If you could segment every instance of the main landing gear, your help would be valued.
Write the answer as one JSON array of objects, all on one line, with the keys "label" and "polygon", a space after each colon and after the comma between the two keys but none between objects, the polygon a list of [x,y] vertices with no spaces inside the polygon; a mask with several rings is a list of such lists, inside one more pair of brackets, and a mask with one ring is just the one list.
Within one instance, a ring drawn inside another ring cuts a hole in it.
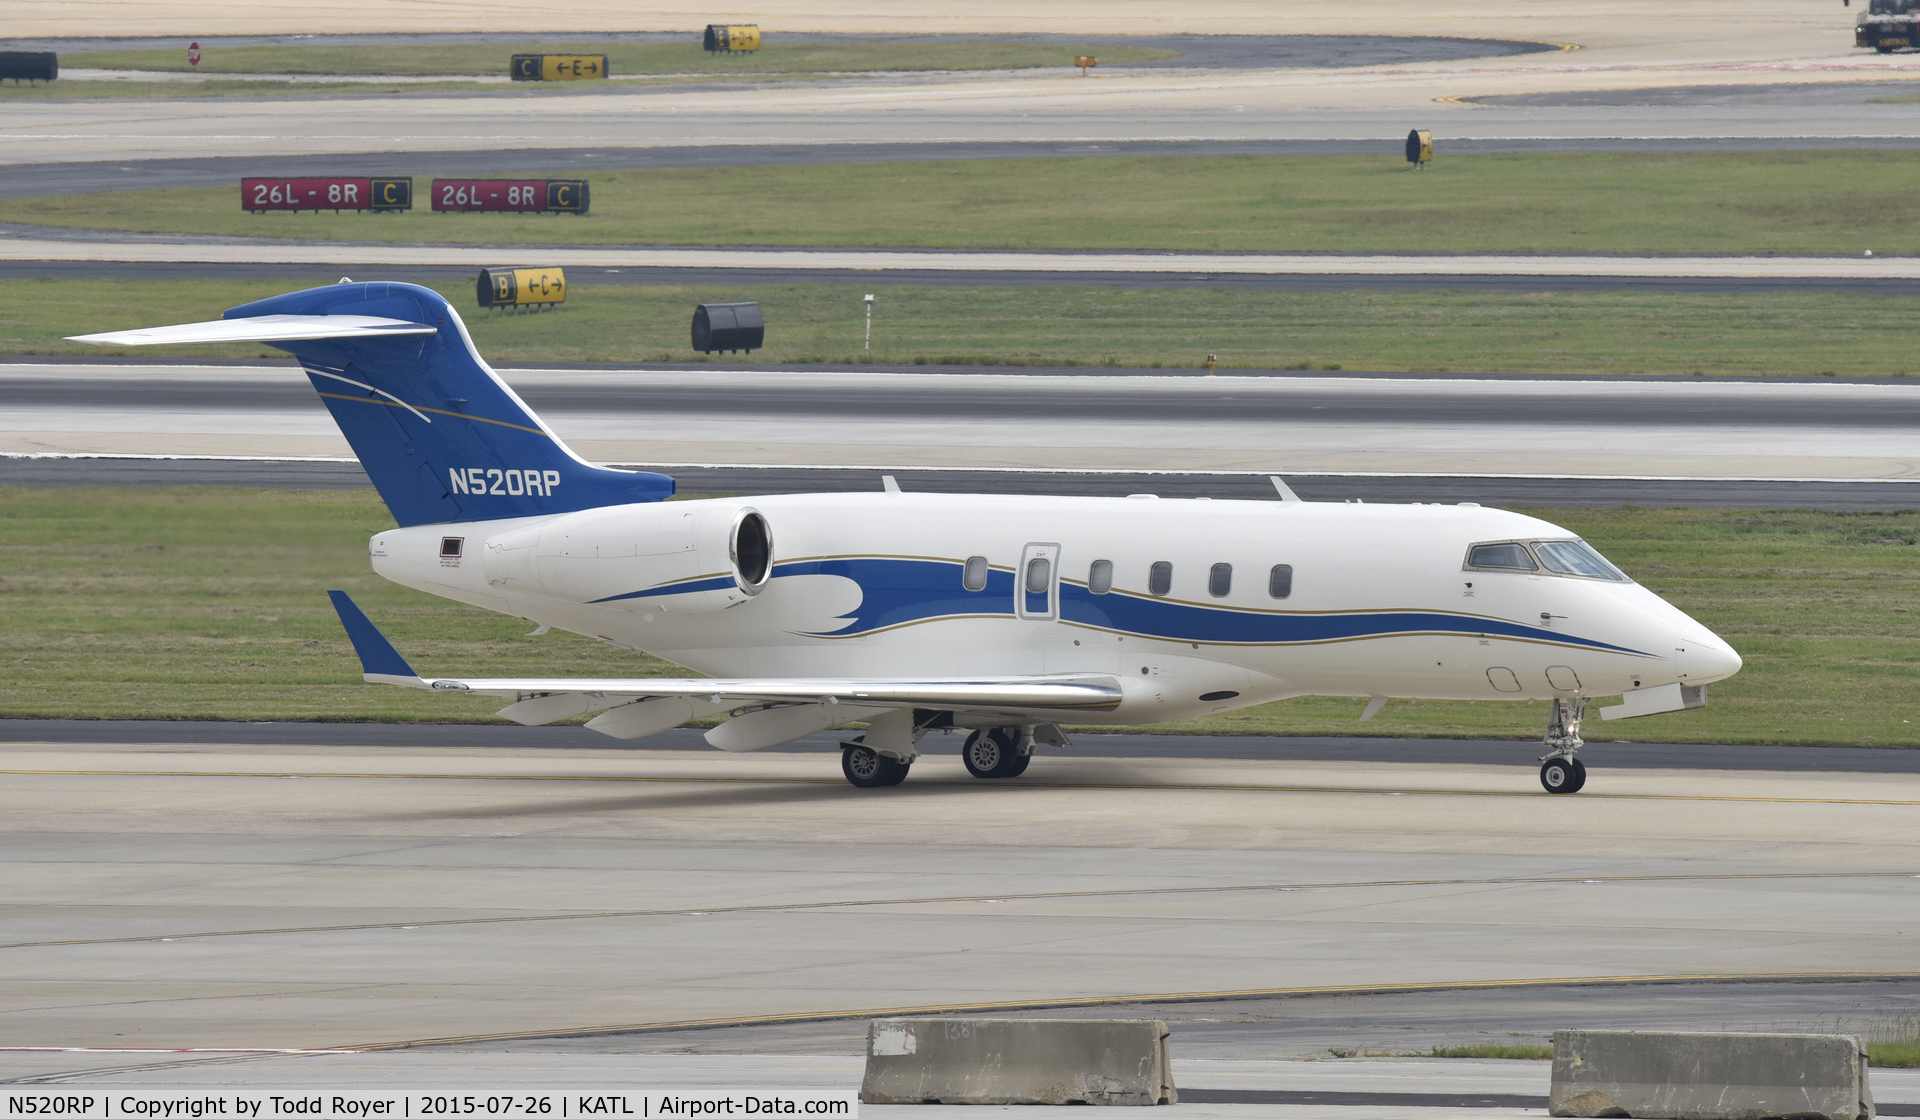
[{"label": "main landing gear", "polygon": [[971,776],[983,779],[1016,777],[1025,772],[1031,760],[1034,743],[1032,735],[1022,728],[999,727],[973,731],[962,750],[963,761]]},{"label": "main landing gear", "polygon": [[[871,721],[865,734],[841,743],[843,774],[849,783],[862,789],[897,786],[904,781],[918,752],[914,744],[928,729],[953,730],[951,721],[916,723],[914,713],[904,709]],[[996,727],[972,731],[961,752],[963,762],[970,775],[980,779],[1013,778],[1026,772],[1037,746],[1067,747],[1068,740],[1055,723]]]},{"label": "main landing gear", "polygon": [[1547,793],[1560,794],[1576,793],[1583,787],[1586,779],[1586,768],[1574,755],[1583,743],[1579,731],[1585,705],[1584,698],[1554,698],[1543,743],[1550,752],[1541,758],[1540,780]]}]

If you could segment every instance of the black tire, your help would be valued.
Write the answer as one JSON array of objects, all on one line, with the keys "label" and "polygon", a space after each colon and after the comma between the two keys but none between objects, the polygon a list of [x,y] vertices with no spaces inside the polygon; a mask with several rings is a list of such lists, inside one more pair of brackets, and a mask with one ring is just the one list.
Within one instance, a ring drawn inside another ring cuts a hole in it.
[{"label": "black tire", "polygon": [[861,744],[843,744],[842,759],[843,776],[856,788],[879,788],[899,785],[907,777],[911,763],[903,763],[883,755]]},{"label": "black tire", "polygon": [[1010,778],[1019,776],[1026,771],[1032,759],[1032,753],[1021,754],[1014,753],[1011,764],[1002,776]]},{"label": "black tire", "polygon": [[1012,728],[992,728],[976,731],[968,738],[962,752],[964,765],[972,776],[982,779],[1001,778],[1015,776],[1025,770],[1029,757],[1018,752],[1019,732]]},{"label": "black tire", "polygon": [[1544,762],[1541,767],[1540,778],[1543,787],[1549,794],[1566,794],[1576,792],[1580,787],[1583,768],[1576,769],[1579,765],[1576,761],[1563,757],[1555,757]]},{"label": "black tire", "polygon": [[1573,773],[1573,780],[1570,789],[1566,792],[1575,793],[1579,792],[1583,789],[1587,776],[1587,771],[1582,762],[1575,758],[1569,760]]},{"label": "black tire", "polygon": [[966,740],[962,752],[963,762],[969,774],[978,779],[987,779],[997,777],[1008,752],[998,736],[993,735],[987,730],[976,730]]}]

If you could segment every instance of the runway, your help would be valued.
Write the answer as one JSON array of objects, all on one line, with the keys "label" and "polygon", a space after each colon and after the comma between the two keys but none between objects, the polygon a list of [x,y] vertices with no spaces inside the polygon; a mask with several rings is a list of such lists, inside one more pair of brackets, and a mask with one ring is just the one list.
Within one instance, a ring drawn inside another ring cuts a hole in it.
[{"label": "runway", "polygon": [[[1285,477],[1289,487],[1306,501],[1470,502],[1499,507],[1565,506],[1612,508],[1623,506],[1898,511],[1920,507],[1920,492],[1909,482],[1556,477],[1446,475],[1412,476],[1358,472],[1344,475],[1292,472]],[[370,489],[372,484],[357,462],[346,460],[223,459],[0,453],[0,485],[35,487],[106,486],[230,486],[284,489]],[[1150,492],[1163,497],[1275,500],[1268,474],[1211,472],[980,470],[894,470],[889,472],[903,488],[917,492],[1113,496]],[[618,467],[672,474],[682,495],[778,494],[870,490],[880,483],[882,470],[809,467],[749,467],[622,462]]]},{"label": "runway", "polygon": [[[1905,976],[1913,959],[1902,932],[1920,915],[1920,852],[1902,824],[1920,803],[1920,775],[1600,768],[1578,798],[1540,794],[1531,765],[1048,757],[1016,783],[976,783],[947,755],[924,758],[905,785],[877,796],[845,786],[827,755],[504,748],[67,742],[0,746],[10,904],[0,916],[0,1045],[23,1046],[367,1047],[432,1039],[498,1040],[512,1049],[564,1034],[575,1051],[646,1048],[633,1033],[683,1023],[849,1014],[881,1009],[1170,999],[1197,1006],[1232,994],[1295,1003],[1310,990],[1431,990],[1603,977]],[[1756,1002],[1751,1015],[1840,1014],[1873,998],[1871,985],[1783,1010]],[[1286,1054],[1305,1053],[1310,1032],[1295,1030]],[[68,1070],[99,1058],[62,1056]]]},{"label": "runway", "polygon": [[[146,101],[54,99],[13,102],[0,133],[0,164],[25,164],[248,156],[257,161],[347,153],[386,153],[393,173],[425,173],[438,153],[511,149],[681,147],[699,143],[803,145],[1015,142],[1061,144],[1168,142],[1373,141],[1386,151],[1412,127],[1432,128],[1440,140],[1552,141],[1821,138],[1844,147],[1852,138],[1911,139],[1920,133],[1909,107],[1868,101],[1780,105],[1708,98],[1689,104],[1506,105],[1485,99],[1553,90],[1781,80],[1781,67],[1620,70],[1592,66],[1589,59],[1546,66],[1520,58],[1493,65],[1441,64],[1332,71],[1114,71],[1089,77],[1011,73],[818,83],[781,83],[777,88],[707,89],[649,86],[554,96],[526,94],[181,98]],[[1920,78],[1920,62],[1849,57],[1851,48],[1835,41],[1806,72],[1811,79],[1879,82]]]},{"label": "runway", "polygon": [[126,262],[136,265],[225,264],[351,270],[370,265],[421,269],[497,267],[503,255],[524,259],[536,254],[551,267],[637,270],[724,270],[792,278],[851,272],[987,276],[1004,272],[1053,275],[1060,283],[1101,276],[1216,276],[1419,277],[1509,285],[1543,277],[1582,281],[1664,279],[1744,283],[1816,281],[1890,284],[1920,279],[1920,257],[1560,255],[1492,254],[1299,254],[1059,251],[593,247],[516,245],[511,247],[276,240],[265,238],[165,236],[46,230],[14,225],[0,232],[0,259],[30,270],[39,261]]},{"label": "runway", "polygon": [[[1188,288],[1275,292],[1300,291],[1417,290],[1567,292],[1631,290],[1685,293],[1847,292],[1882,295],[1920,295],[1920,278],[1876,275],[1817,277],[1523,275],[1426,273],[1368,274],[1329,272],[1063,272],[1010,269],[960,271],[943,269],[654,267],[635,268],[568,265],[571,285],[758,285],[802,282],[862,285],[880,288],[903,286],[1038,286],[1083,285],[1119,288]],[[342,268],[292,262],[275,264],[203,261],[7,260],[0,249],[0,280],[93,279],[172,281],[207,279],[271,279],[284,281],[290,290],[336,282]],[[358,281],[390,280],[413,283],[472,282],[475,270],[470,266],[372,265],[358,262],[349,266]],[[0,223],[0,239],[27,228]]]},{"label": "runway", "polygon": [[[2,719],[0,743],[63,743],[141,745],[266,745],[274,747],[373,747],[603,751],[708,751],[700,730],[681,727],[639,740],[615,740],[572,724],[528,728],[501,722],[474,724],[362,724],[356,723]],[[1533,767],[1541,750],[1535,740],[1406,739],[1358,737],[1080,733],[1066,754],[1103,758],[1240,760],[1264,762],[1394,763],[1436,767],[1462,765]],[[1597,768],[1920,774],[1920,750],[1819,746],[1686,744],[1595,742],[1586,747],[1584,756]],[[836,755],[841,736],[827,731],[764,752]],[[956,755],[961,741],[951,736],[929,736],[919,747],[927,754]]]},{"label": "runway", "polygon": [[[1920,474],[1911,434],[1920,418],[1920,389],[1902,382],[1738,382],[1698,379],[1482,379],[1324,374],[1260,377],[1076,370],[1072,377],[1018,370],[919,373],[708,368],[635,372],[510,370],[503,375],[573,448],[595,461],[687,468],[838,468],[869,472],[862,489],[882,470],[1021,471],[1057,475],[1107,471],[1238,475],[1256,490],[1266,474],[1393,476],[1537,476],[1533,482],[1586,479],[1589,486],[1658,481],[1847,482],[1902,486]],[[0,366],[0,398],[7,402],[0,452],[351,459],[351,451],[295,366],[22,363]]]}]

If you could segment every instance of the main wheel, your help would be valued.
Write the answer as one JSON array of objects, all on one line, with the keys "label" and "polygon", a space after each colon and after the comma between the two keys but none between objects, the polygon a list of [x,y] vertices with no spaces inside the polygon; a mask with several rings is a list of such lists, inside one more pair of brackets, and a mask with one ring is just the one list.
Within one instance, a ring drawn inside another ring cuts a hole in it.
[{"label": "main wheel", "polygon": [[985,779],[997,777],[1006,753],[998,737],[983,729],[974,731],[965,742],[962,753],[963,762],[968,772],[976,778]]},{"label": "main wheel", "polygon": [[1032,759],[1032,753],[1021,754],[1016,752],[1011,757],[1011,763],[1002,776],[1007,777],[1018,777],[1026,771]]},{"label": "main wheel", "polygon": [[1014,776],[1025,769],[1026,758],[1017,751],[1017,731],[1009,728],[990,728],[976,731],[968,738],[962,752],[964,763],[969,773],[976,778],[985,779]]},{"label": "main wheel", "polygon": [[842,758],[843,776],[857,788],[878,788],[899,785],[907,776],[912,763],[904,763],[880,754],[876,751],[861,744],[843,745]]},{"label": "main wheel", "polygon": [[1584,767],[1575,760],[1565,757],[1554,757],[1543,763],[1540,772],[1540,780],[1543,787],[1548,793],[1561,794],[1577,792],[1584,781]]}]

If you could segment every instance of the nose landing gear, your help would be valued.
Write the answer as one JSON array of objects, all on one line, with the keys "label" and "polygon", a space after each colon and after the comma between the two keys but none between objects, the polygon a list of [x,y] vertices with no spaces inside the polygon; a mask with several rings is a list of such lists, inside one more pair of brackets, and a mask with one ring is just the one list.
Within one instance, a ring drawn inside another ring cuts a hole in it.
[{"label": "nose landing gear", "polygon": [[1547,793],[1566,794],[1578,792],[1585,784],[1586,768],[1574,755],[1583,743],[1579,732],[1585,706],[1585,698],[1554,698],[1544,739],[1549,753],[1541,757],[1540,781]]}]

